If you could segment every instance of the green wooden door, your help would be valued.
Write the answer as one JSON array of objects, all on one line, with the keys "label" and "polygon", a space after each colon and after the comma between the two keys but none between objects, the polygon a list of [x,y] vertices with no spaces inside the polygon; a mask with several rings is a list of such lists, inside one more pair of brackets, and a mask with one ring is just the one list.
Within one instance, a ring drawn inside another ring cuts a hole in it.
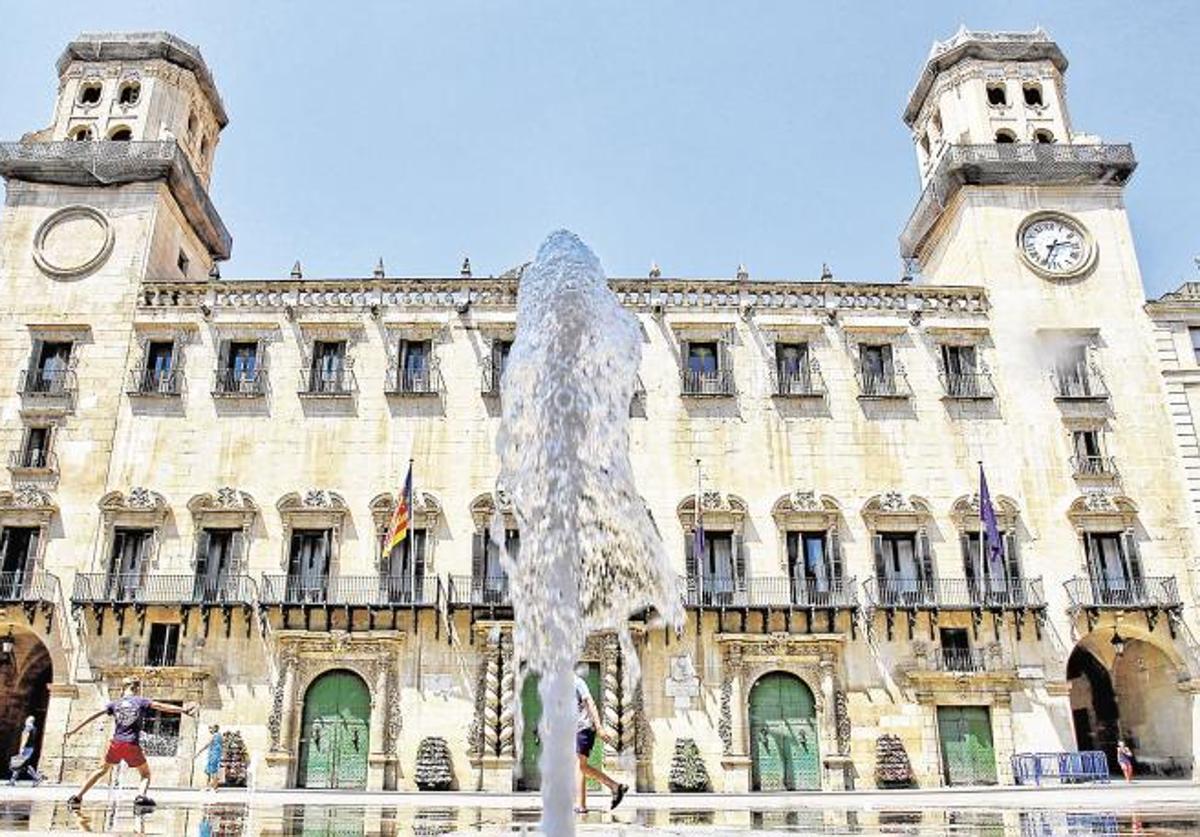
[{"label": "green wooden door", "polygon": [[997,769],[988,708],[981,706],[943,706],[937,708],[939,735],[941,745],[943,768],[943,777],[947,785],[997,784]]},{"label": "green wooden door", "polygon": [[350,672],[335,671],[323,675],[311,685],[305,698],[299,751],[298,786],[309,788],[366,788],[369,745],[370,694],[362,679]]},{"label": "green wooden door", "polygon": [[[524,677],[521,696],[521,703],[523,723],[521,741],[521,770],[517,788],[524,790],[539,790],[541,777],[539,762],[541,747],[538,725],[541,717],[542,705],[538,690],[539,678],[535,673]],[[593,697],[600,709],[600,665],[590,662],[585,680]],[[592,766],[599,768],[603,766],[604,744],[598,736],[588,760]],[[590,785],[599,786],[593,781]]]},{"label": "green wooden door", "polygon": [[814,698],[810,689],[798,677],[782,672],[774,672],[759,679],[751,691],[749,703],[751,758],[754,790],[769,791],[820,789],[819,740]]}]

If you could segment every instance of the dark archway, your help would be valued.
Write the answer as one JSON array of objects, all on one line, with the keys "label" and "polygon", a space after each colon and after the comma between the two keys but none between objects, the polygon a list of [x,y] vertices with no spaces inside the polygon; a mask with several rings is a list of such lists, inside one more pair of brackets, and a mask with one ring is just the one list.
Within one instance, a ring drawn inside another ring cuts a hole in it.
[{"label": "dark archway", "polygon": [[1105,665],[1088,650],[1077,646],[1068,660],[1067,675],[1071,687],[1070,700],[1077,747],[1081,750],[1100,750],[1107,754],[1111,770],[1116,768],[1116,744],[1119,734],[1119,711],[1110,675]]},{"label": "dark archway", "polygon": [[8,757],[17,752],[25,718],[34,715],[37,731],[34,742],[35,750],[34,765],[42,758],[41,746],[49,697],[48,687],[52,679],[53,670],[50,652],[37,636],[28,632],[12,632],[14,647],[11,657],[0,661],[0,755],[5,756],[0,762],[0,776],[8,778]]}]

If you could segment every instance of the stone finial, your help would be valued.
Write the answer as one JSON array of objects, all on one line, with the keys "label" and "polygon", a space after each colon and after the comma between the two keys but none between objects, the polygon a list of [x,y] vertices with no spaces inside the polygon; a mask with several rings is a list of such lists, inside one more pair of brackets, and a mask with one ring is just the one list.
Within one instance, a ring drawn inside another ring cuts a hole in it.
[{"label": "stone finial", "polygon": [[296,260],[291,270],[290,276],[294,279],[299,279],[303,278],[302,268],[300,260]]},{"label": "stone finial", "polygon": [[219,266],[215,261],[208,272],[208,278],[212,280],[219,280],[221,277]]},{"label": "stone finial", "polygon": [[649,272],[649,277],[655,279],[661,277],[662,273],[661,269],[656,261],[652,261]]},{"label": "stone finial", "polygon": [[472,275],[472,270],[469,257],[464,257],[460,271],[460,276],[463,278],[470,278]]},{"label": "stone finial", "polygon": [[738,269],[737,267],[736,277],[738,281],[746,281],[749,277],[749,272],[744,264],[739,264]]},{"label": "stone finial", "polygon": [[373,271],[373,277],[380,279],[385,277],[385,269],[383,259],[380,257]]},{"label": "stone finial", "polygon": [[823,263],[822,266],[821,281],[830,281],[834,278],[832,271],[830,267],[827,263]]}]

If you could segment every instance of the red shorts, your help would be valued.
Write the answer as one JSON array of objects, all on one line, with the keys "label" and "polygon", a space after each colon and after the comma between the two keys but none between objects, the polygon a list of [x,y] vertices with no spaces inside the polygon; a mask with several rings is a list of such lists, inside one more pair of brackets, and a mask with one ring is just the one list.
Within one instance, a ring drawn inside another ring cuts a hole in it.
[{"label": "red shorts", "polygon": [[137,768],[146,763],[145,755],[138,744],[126,742],[111,741],[105,756],[105,763],[115,765],[123,761],[131,768]]}]

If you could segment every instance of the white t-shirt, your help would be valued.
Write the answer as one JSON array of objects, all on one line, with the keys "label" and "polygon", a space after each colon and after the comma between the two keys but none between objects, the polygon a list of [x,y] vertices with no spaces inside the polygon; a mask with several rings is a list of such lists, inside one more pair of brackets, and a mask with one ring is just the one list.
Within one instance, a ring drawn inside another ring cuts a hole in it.
[{"label": "white t-shirt", "polygon": [[594,729],[592,717],[587,704],[593,700],[586,682],[576,674],[575,679],[575,694],[577,706],[577,732]]}]

